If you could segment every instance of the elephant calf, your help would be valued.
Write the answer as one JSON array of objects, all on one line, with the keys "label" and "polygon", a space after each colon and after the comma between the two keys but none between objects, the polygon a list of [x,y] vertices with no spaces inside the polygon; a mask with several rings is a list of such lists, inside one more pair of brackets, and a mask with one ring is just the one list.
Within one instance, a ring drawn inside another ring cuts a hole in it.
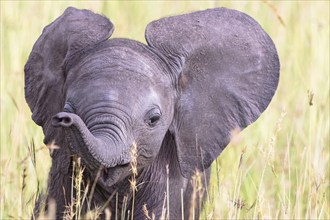
[{"label": "elephant calf", "polygon": [[[256,120],[269,104],[277,88],[279,77],[279,61],[276,49],[272,41],[258,23],[244,13],[224,8],[219,8],[159,19],[150,23],[146,28],[145,35],[147,44],[128,39],[118,38],[109,39],[114,29],[113,24],[105,17],[86,10],[68,8],[61,16],[45,28],[34,46],[25,66],[25,92],[26,100],[32,112],[32,119],[43,128],[45,145],[54,142],[59,147],[51,154],[52,166],[50,171],[46,202],[55,201],[57,218],[63,217],[66,207],[70,206],[71,196],[77,193],[76,189],[71,193],[72,174],[74,158],[79,157],[84,168],[83,184],[95,182],[95,188],[89,203],[82,204],[82,212],[104,206],[110,210],[113,218],[129,212],[136,219],[146,218],[144,207],[158,219],[166,207],[165,215],[172,219],[187,218],[191,217],[191,210],[197,218],[200,206],[193,199],[192,176],[199,170],[203,175],[204,188],[207,183],[210,171],[209,167],[229,143],[231,131],[238,128],[243,129]],[[136,147],[136,191],[129,186],[132,176],[132,146]],[[34,212],[38,215],[39,208],[37,204]]]}]

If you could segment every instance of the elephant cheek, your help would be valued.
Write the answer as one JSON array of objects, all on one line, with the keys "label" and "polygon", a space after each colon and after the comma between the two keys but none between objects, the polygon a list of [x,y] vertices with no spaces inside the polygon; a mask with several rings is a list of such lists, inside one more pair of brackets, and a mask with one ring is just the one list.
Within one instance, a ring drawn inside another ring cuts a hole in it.
[{"label": "elephant cheek", "polygon": [[136,145],[138,146],[137,149],[138,165],[139,167],[143,167],[150,164],[151,162],[155,160],[155,159],[158,155],[160,150],[160,144],[156,144],[158,145]]}]

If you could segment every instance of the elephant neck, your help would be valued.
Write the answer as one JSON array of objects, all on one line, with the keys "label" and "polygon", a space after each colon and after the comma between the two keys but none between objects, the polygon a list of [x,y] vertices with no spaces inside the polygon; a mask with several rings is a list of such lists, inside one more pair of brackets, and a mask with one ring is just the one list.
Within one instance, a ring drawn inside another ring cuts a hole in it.
[{"label": "elephant neck", "polygon": [[146,204],[151,217],[152,209],[156,215],[156,219],[160,219],[164,203],[164,199],[165,200],[169,192],[170,206],[170,210],[174,207],[180,207],[181,205],[179,201],[181,201],[180,197],[180,193],[181,188],[186,189],[187,180],[181,174],[177,157],[176,153],[176,149],[174,140],[171,134],[167,133],[158,155],[152,164],[141,171],[138,180],[138,185],[141,184],[141,187],[138,187],[136,196],[138,202],[136,203],[137,207],[141,207],[137,213],[138,216],[137,219],[141,219],[138,217],[144,217],[143,212],[142,206]]}]

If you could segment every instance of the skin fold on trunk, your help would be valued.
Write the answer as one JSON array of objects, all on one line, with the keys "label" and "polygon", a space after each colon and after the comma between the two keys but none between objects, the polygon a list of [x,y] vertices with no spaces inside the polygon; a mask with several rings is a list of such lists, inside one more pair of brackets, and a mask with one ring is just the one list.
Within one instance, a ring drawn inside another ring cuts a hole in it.
[{"label": "skin fold on trunk", "polygon": [[61,112],[53,117],[52,121],[52,125],[56,127],[63,127],[65,131],[66,137],[67,140],[72,152],[76,154],[81,157],[90,170],[98,170],[101,166],[105,168],[110,168],[115,166],[129,163],[130,161],[129,147],[122,147],[123,144],[116,143],[111,139],[104,136],[94,136],[87,128],[85,124],[79,116],[75,114],[65,112]]}]

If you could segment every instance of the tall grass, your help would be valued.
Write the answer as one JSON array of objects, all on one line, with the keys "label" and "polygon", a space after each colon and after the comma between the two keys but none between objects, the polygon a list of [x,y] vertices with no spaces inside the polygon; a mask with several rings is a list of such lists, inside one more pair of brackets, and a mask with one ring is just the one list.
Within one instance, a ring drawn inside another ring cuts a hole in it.
[{"label": "tall grass", "polygon": [[[278,2],[258,1],[219,2],[215,1],[113,1],[109,2],[93,1],[48,2],[34,1],[1,1],[1,124],[0,219],[11,218],[30,218],[36,197],[46,189],[47,178],[50,162],[48,150],[42,143],[43,135],[41,129],[35,125],[31,119],[31,114],[24,100],[24,82],[23,67],[34,43],[44,27],[63,12],[66,7],[70,5],[82,8],[88,8],[107,15],[115,25],[114,37],[127,37],[145,42],[144,37],[145,26],[151,21],[160,17],[209,8],[224,6],[246,12],[258,21],[274,40],[279,53],[281,64],[281,76],[278,90],[270,106],[257,122],[233,138],[232,142],[214,163],[212,169],[211,183],[208,189],[207,203],[200,218],[207,219],[248,219],[252,218],[271,219],[330,219],[329,148],[329,40],[329,1],[282,1]],[[82,190],[81,199],[88,199],[88,195],[83,194],[87,191]],[[152,220],[152,213],[145,207],[145,211]],[[87,217],[96,218],[97,213],[90,213]],[[79,201],[75,201],[75,207],[79,206]],[[81,187],[77,182],[73,187]],[[164,207],[168,206],[164,197]]]}]

